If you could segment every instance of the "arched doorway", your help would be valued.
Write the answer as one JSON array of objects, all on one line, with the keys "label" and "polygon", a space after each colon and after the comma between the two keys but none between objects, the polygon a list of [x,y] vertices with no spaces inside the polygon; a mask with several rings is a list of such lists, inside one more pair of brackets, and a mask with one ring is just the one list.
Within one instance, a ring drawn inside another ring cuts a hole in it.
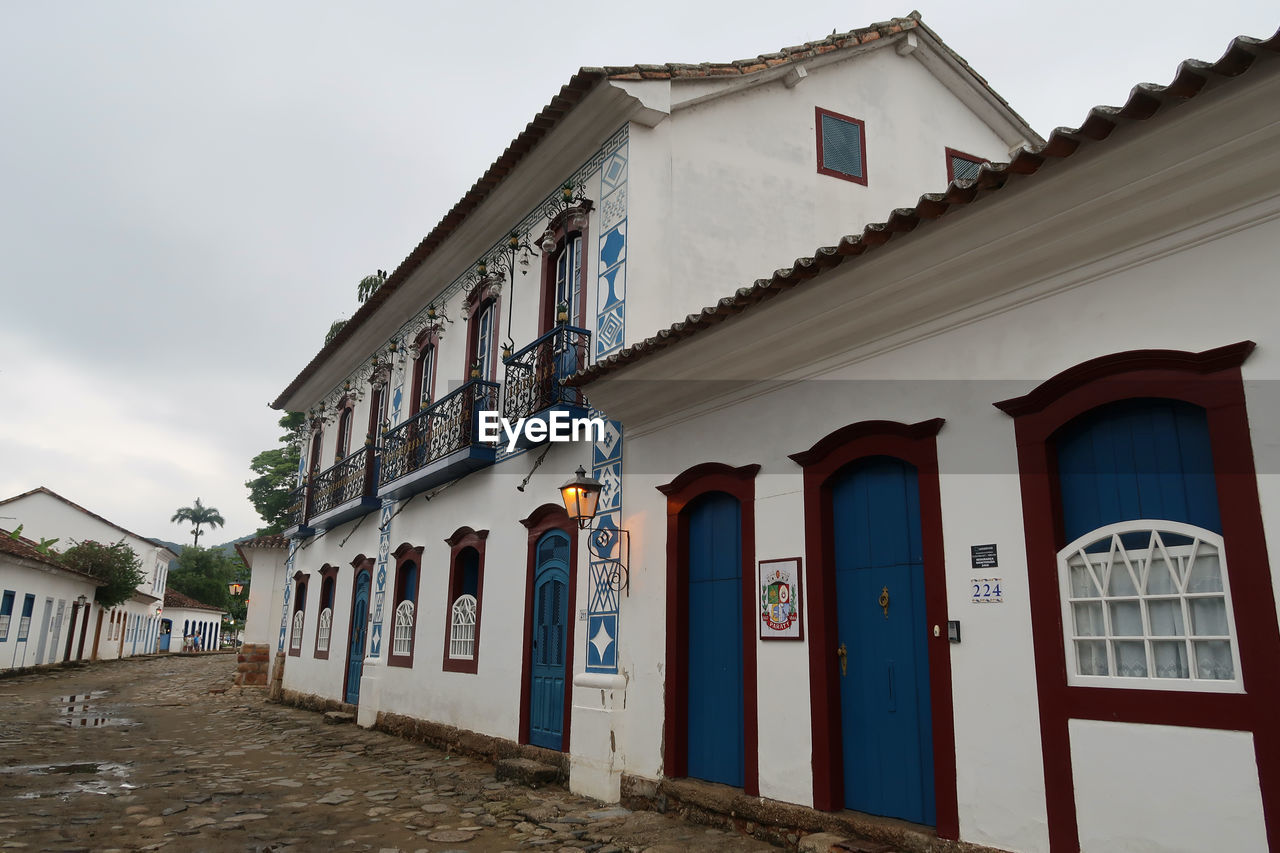
[{"label": "arched doorway", "polygon": [[549,530],[538,540],[535,551],[536,559],[530,620],[532,634],[530,639],[531,657],[528,673],[530,698],[529,727],[529,743],[560,751],[563,742],[566,671],[569,612],[569,537],[561,530]]},{"label": "arched doorway", "polygon": [[358,705],[368,623],[368,613],[371,583],[370,560],[357,560],[358,566],[353,588],[351,626],[350,624],[344,695],[345,702]]}]

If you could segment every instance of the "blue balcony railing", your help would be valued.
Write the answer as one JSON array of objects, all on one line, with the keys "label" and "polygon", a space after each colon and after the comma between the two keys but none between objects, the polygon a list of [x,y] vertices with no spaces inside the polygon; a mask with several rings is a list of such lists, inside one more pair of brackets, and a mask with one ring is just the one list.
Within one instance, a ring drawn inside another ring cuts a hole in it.
[{"label": "blue balcony railing", "polygon": [[305,526],[307,514],[307,489],[305,483],[297,485],[290,493],[289,503],[285,511],[286,525],[284,536],[292,538],[298,536],[307,536],[312,532]]},{"label": "blue balcony railing", "polygon": [[478,421],[480,411],[497,411],[499,386],[491,381],[471,380],[385,434],[383,439],[378,492],[379,497],[404,497],[492,463],[495,455],[494,446],[478,441]]},{"label": "blue balcony railing", "polygon": [[586,408],[586,401],[580,390],[563,385],[563,380],[587,366],[591,335],[587,330],[565,325],[558,325],[504,361],[506,369],[503,410],[503,416],[513,421],[520,418],[528,418],[546,410],[561,405]]},{"label": "blue balcony railing", "polygon": [[308,524],[327,529],[376,508],[378,504],[373,492],[373,486],[376,481],[378,458],[374,448],[366,445],[329,468],[313,476],[311,483]]}]

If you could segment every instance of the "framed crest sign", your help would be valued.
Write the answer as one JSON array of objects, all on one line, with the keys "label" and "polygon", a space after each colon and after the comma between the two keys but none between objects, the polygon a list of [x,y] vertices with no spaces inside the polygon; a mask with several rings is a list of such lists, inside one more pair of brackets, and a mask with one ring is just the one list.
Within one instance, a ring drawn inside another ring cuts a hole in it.
[{"label": "framed crest sign", "polygon": [[759,599],[759,637],[765,640],[803,640],[802,616],[800,596],[802,561],[800,557],[761,560],[758,565]]}]

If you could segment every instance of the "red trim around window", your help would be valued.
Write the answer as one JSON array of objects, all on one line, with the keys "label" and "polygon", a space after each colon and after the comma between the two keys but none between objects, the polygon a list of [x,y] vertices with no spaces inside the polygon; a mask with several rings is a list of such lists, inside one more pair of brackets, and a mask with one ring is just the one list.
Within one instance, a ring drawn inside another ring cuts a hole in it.
[{"label": "red trim around window", "polygon": [[476,351],[480,317],[486,307],[492,305],[493,321],[491,336],[491,352],[490,357],[491,375],[478,377],[482,380],[495,382],[498,366],[498,342],[500,337],[501,297],[487,287],[475,291],[468,300],[469,310],[467,334],[466,362],[464,366],[463,382],[471,379],[471,369],[477,358]]},{"label": "red trim around window", "polygon": [[978,164],[982,164],[990,162],[989,158],[981,157],[948,147],[944,147],[945,154],[948,183],[954,182],[955,178],[952,157],[960,158]]},{"label": "red trim around window", "polygon": [[[445,625],[442,667],[444,671],[475,674],[478,668],[483,602],[485,552],[489,530],[476,530],[463,525],[444,541],[451,546],[448,595],[445,605]],[[452,604],[461,593],[461,578],[459,563],[460,556],[467,548],[474,549],[478,554],[476,589],[476,617],[473,655],[471,659],[456,659],[449,657]]]},{"label": "red trim around window", "polygon": [[578,527],[568,516],[563,507],[555,504],[544,504],[520,522],[528,529],[528,545],[522,675],[520,699],[519,743],[529,743],[530,705],[531,696],[530,677],[534,602],[533,598],[536,569],[536,547],[541,536],[551,530],[561,530],[569,536],[570,546],[565,672],[565,681],[561,751],[569,752],[574,664],[578,561]]},{"label": "red trim around window", "polygon": [[293,576],[295,586],[294,591],[293,606],[290,612],[290,630],[288,650],[288,654],[292,656],[301,656],[301,641],[295,646],[293,639],[294,621],[298,612],[304,612],[304,630],[305,628],[305,609],[307,589],[307,574],[299,569]]},{"label": "red trim around window", "polygon": [[345,396],[338,404],[337,432],[335,450],[335,463],[342,460],[351,453],[351,440],[353,428],[355,400]]},{"label": "red trim around window", "polygon": [[[334,634],[332,616],[335,608],[338,568],[326,563],[321,568],[319,572],[321,580],[320,593],[317,610],[317,629],[313,644],[313,655],[315,659],[325,660],[329,659],[329,651],[333,645]],[[319,615],[325,608],[325,598],[326,584],[328,584],[329,598],[328,605],[331,611],[329,649],[322,650],[318,649],[319,629]]]},{"label": "red trim around window", "polygon": [[[865,128],[865,121],[819,107],[815,107],[815,125],[817,160],[817,173],[838,178],[866,186],[868,182],[868,163]],[[861,154],[862,173],[860,177],[828,168],[824,166],[822,119],[824,115],[846,122],[858,125]]]},{"label": "red trim around window", "polygon": [[[1014,418],[1021,485],[1050,845],[1056,850],[1080,849],[1068,724],[1071,719],[1118,721],[1252,732],[1269,847],[1280,851],[1280,728],[1274,724],[1275,709],[1280,705],[1280,635],[1262,519],[1240,366],[1256,346],[1248,341],[1199,353],[1161,350],[1131,351],[1094,359],[1062,372],[1024,396],[994,404]],[[1054,433],[1071,420],[1102,405],[1131,398],[1161,398],[1185,401],[1205,410],[1208,423],[1245,694],[1224,694],[1071,686],[1067,684],[1056,553],[1065,545],[1055,461]]]},{"label": "red trim around window", "polygon": [[[355,635],[355,603],[356,587],[361,571],[368,571],[370,578],[370,589],[372,593],[372,583],[374,568],[374,558],[359,554],[350,562],[353,569],[350,599],[351,603],[347,638],[345,644],[348,663],[343,665],[343,688],[342,697],[344,701],[349,691],[349,679],[351,666],[349,666],[351,638]],[[363,658],[365,650],[361,649],[361,655]],[[332,635],[330,644],[332,649],[333,642]]]},{"label": "red trim around window", "polygon": [[[946,578],[936,446],[936,436],[944,422],[940,418],[909,425],[887,421],[864,421],[841,428],[815,443],[811,449],[790,456],[804,468],[805,541],[809,562],[808,585],[810,693],[810,708],[813,737],[814,808],[830,811],[844,809],[844,777],[838,660],[836,654],[837,621],[831,481],[847,465],[869,456],[892,456],[916,467],[919,492],[927,625],[947,625]],[[929,651],[929,688],[932,729],[937,832],[940,838],[956,840],[959,835],[953,698],[949,642],[944,631]]]},{"label": "red trim around window", "polygon": [[703,463],[686,470],[669,483],[658,488],[667,498],[667,535],[666,556],[667,612],[664,753],[664,775],[671,778],[687,777],[688,755],[688,517],[684,510],[691,501],[708,492],[724,492],[739,500],[742,537],[742,607],[744,746],[744,792],[751,796],[759,796],[759,775],[755,568],[754,479],[761,466],[752,464],[736,468],[722,463]]},{"label": "red trim around window", "polygon": [[[391,553],[396,561],[396,569],[390,620],[391,629],[387,660],[388,665],[412,668],[416,646],[416,635],[419,631],[421,602],[420,592],[423,569],[422,562],[423,546],[412,546],[405,541]],[[397,655],[394,650],[395,613],[397,608],[406,598],[405,582],[402,573],[403,567],[410,562],[416,567],[413,590],[414,620],[413,630],[410,639],[410,649],[408,655]]]},{"label": "red trim around window", "polygon": [[427,378],[428,400],[432,403],[435,399],[435,384],[438,371],[439,340],[438,333],[433,329],[423,330],[414,343],[419,355],[414,361],[409,412],[410,417],[418,413],[421,409],[423,378],[423,363],[428,351],[431,350],[431,375]]},{"label": "red trim around window", "polygon": [[[554,327],[556,310],[555,289],[555,260],[569,237],[581,236],[582,254],[580,261],[579,303],[577,314],[579,318],[586,318],[586,297],[588,289],[588,272],[587,253],[590,213],[592,209],[592,202],[588,200],[562,212],[549,223],[548,228],[553,234],[557,244],[555,252],[542,254],[542,283],[539,306],[539,336],[548,332]],[[568,230],[568,222],[581,216],[580,228]]]}]

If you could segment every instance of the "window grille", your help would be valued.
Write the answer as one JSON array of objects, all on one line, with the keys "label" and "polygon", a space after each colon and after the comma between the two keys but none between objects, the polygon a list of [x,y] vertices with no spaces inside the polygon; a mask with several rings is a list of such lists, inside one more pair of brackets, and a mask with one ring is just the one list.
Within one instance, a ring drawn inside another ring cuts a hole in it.
[{"label": "window grille", "polygon": [[450,657],[458,659],[474,659],[477,599],[472,595],[463,594],[455,601],[451,609],[450,632]]},{"label": "window grille", "polygon": [[326,607],[320,614],[318,618],[317,633],[317,651],[327,652],[329,647],[332,617],[332,610]]},{"label": "window grille", "polygon": [[291,645],[291,649],[296,650],[300,650],[302,645],[302,639],[304,620],[304,611],[299,610],[294,613],[292,622]]},{"label": "window grille", "polygon": [[1226,563],[1220,535],[1192,525],[1163,521],[1142,520],[1108,525],[1084,535],[1058,553],[1069,684],[1185,690],[1242,690]]},{"label": "window grille", "polygon": [[400,655],[409,655],[412,650],[412,645],[414,625],[414,603],[410,600],[404,600],[396,607],[392,654]]},{"label": "window grille", "polygon": [[819,140],[819,172],[865,184],[866,180],[865,145],[865,129],[863,121],[817,108]]}]

